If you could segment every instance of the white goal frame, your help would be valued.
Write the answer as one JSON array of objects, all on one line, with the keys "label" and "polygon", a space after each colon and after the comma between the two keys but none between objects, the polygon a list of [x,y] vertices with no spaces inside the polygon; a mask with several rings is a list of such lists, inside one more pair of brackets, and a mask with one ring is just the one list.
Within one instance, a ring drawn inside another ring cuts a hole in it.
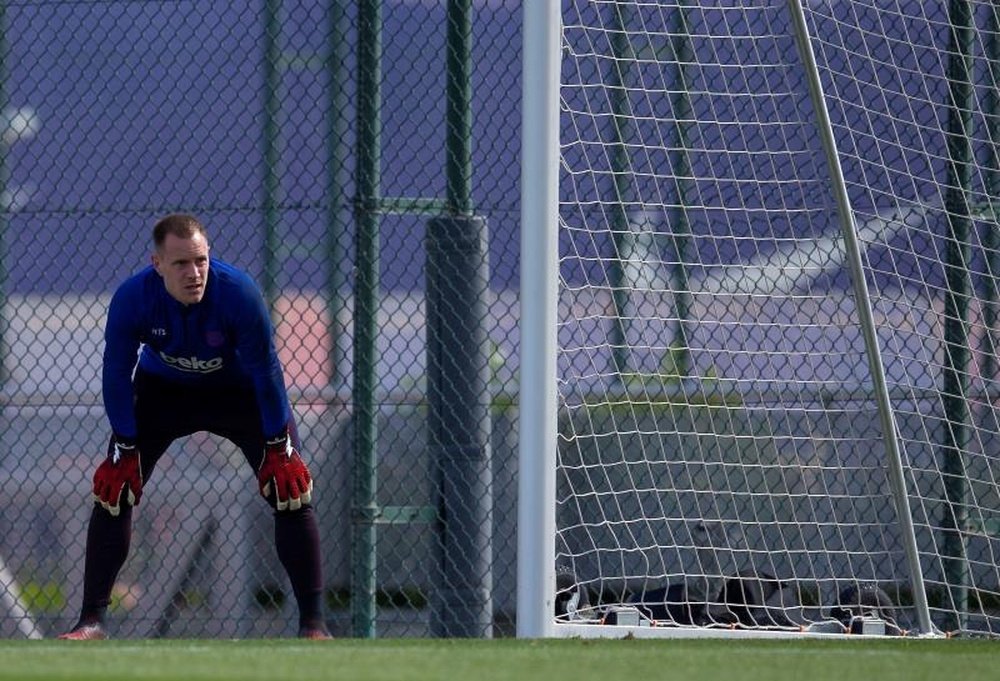
[{"label": "white goal frame", "polygon": [[[558,245],[559,214],[561,6],[559,0],[524,2],[522,150],[521,305],[521,331],[517,598],[517,636],[525,638],[574,636],[597,637],[633,635],[687,637],[716,636],[766,637],[809,635],[825,636],[830,632],[820,629],[799,632],[687,627],[663,627],[557,622],[552,614],[556,598],[555,544],[556,526],[557,407]],[[886,460],[913,592],[915,617],[922,635],[935,635],[921,577],[920,561],[905,488],[906,482],[869,299],[863,274],[853,215],[839,162],[832,126],[825,108],[822,84],[816,65],[801,4],[795,0],[788,0],[800,56],[803,62],[823,144],[855,288],[859,316],[878,400],[886,450]]]}]

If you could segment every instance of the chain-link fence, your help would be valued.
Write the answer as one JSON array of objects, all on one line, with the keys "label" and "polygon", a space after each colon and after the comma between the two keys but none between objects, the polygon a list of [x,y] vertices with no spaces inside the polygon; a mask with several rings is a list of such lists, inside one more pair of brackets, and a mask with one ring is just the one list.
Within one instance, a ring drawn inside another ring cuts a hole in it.
[{"label": "chain-link fence", "polygon": [[[28,0],[0,4],[0,299],[2,303],[2,531],[0,535],[0,622],[5,636],[51,636],[72,626],[80,609],[91,475],[110,434],[100,395],[102,336],[109,295],[124,278],[149,262],[151,224],[176,209],[197,214],[209,228],[214,254],[253,273],[273,311],[278,344],[307,459],[313,469],[324,556],[326,611],[333,634],[362,636],[501,635],[509,631],[514,606],[516,297],[519,201],[520,3],[399,0],[352,2],[75,2]],[[158,466],[136,515],[132,551],[114,590],[109,627],[114,636],[281,636],[295,633],[295,602],[273,549],[271,511],[257,495],[252,473],[232,444],[206,434],[176,441]],[[475,561],[456,564],[447,551],[453,542],[483,547]],[[452,291],[455,262],[475,275]],[[447,375],[455,368],[468,372],[459,387]],[[454,246],[455,230],[468,238]]]}]

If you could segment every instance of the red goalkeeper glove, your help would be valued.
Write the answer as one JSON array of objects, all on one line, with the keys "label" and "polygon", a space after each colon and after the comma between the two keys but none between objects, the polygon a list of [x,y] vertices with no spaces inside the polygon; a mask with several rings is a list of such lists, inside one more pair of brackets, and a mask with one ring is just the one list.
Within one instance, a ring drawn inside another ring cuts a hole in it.
[{"label": "red goalkeeper glove", "polygon": [[120,505],[124,496],[126,503],[132,506],[138,506],[142,492],[142,477],[139,452],[134,443],[115,438],[112,451],[96,470],[93,479],[93,499],[114,516],[118,516],[120,512]]},{"label": "red goalkeeper glove", "polygon": [[264,457],[257,475],[260,493],[267,499],[274,489],[276,511],[295,510],[310,502],[313,485],[310,471],[291,442],[290,437],[286,434],[266,441]]}]

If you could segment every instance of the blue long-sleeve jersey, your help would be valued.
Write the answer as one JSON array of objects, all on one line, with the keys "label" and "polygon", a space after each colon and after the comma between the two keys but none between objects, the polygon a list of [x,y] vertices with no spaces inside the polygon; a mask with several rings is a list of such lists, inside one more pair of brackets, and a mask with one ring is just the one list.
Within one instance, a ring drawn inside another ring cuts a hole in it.
[{"label": "blue long-sleeve jersey", "polygon": [[105,330],[105,346],[103,360],[103,401],[113,430],[118,436],[132,438],[137,435],[133,401],[132,376],[137,364],[144,371],[174,382],[191,385],[231,385],[234,390],[255,390],[265,437],[279,435],[290,420],[290,408],[281,367],[273,340],[273,329],[261,294],[255,282],[244,272],[220,260],[212,258],[203,299],[195,305],[183,305],[168,293],[159,274],[150,266],[127,279],[116,291],[110,304]]}]

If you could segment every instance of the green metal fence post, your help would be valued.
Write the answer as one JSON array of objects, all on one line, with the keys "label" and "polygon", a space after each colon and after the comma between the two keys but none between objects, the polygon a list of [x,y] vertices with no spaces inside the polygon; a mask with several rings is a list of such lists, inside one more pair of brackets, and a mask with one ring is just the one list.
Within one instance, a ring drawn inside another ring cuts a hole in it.
[{"label": "green metal fence post", "polygon": [[689,77],[687,65],[693,62],[693,52],[689,28],[687,0],[681,0],[675,11],[674,55],[677,65],[677,86],[673,101],[673,108],[677,141],[677,151],[672,154],[675,169],[677,193],[677,206],[673,211],[672,228],[675,262],[671,272],[671,289],[676,292],[677,333],[672,348],[671,366],[680,378],[689,376],[691,363],[688,333],[692,295],[690,291],[687,265],[692,241],[688,216],[688,204],[691,180],[688,132],[691,115],[691,103],[688,85]]},{"label": "green metal fence post", "polygon": [[358,101],[355,221],[356,266],[354,326],[354,375],[355,425],[351,559],[351,608],[354,636],[371,638],[375,636],[376,555],[377,481],[377,457],[376,350],[379,276],[380,117],[381,35],[381,4],[379,0],[358,0]]},{"label": "green metal fence post", "polygon": [[987,205],[985,211],[986,223],[982,246],[986,264],[983,304],[984,331],[981,345],[982,367],[982,378],[987,387],[986,403],[991,403],[996,393],[988,387],[997,379],[998,362],[997,357],[998,347],[997,326],[1000,321],[1000,288],[997,283],[1000,272],[1000,229],[997,210],[1000,199],[1000,6],[992,2],[988,13],[987,40],[984,50],[988,69],[985,110],[987,129],[986,137],[988,154],[985,185]]},{"label": "green metal fence post", "polygon": [[614,59],[608,77],[612,113],[611,148],[611,172],[616,193],[612,200],[614,206],[611,221],[612,240],[616,254],[610,261],[608,280],[613,302],[613,324],[610,334],[611,348],[615,371],[624,388],[626,375],[632,370],[632,362],[627,339],[627,322],[629,298],[622,257],[625,251],[630,229],[628,212],[633,190],[629,178],[629,153],[626,147],[632,129],[627,89],[628,75],[633,54],[627,30],[629,9],[617,4],[612,7],[611,32],[611,48]]},{"label": "green metal fence post", "polygon": [[346,334],[342,317],[347,286],[342,268],[344,253],[341,240],[348,230],[342,203],[346,196],[345,184],[342,180],[349,157],[349,149],[345,142],[348,132],[348,104],[345,86],[349,79],[346,67],[348,52],[348,19],[343,5],[346,0],[333,0],[330,5],[327,56],[327,75],[328,79],[327,120],[329,125],[327,143],[326,195],[327,199],[327,305],[331,343],[330,367],[333,384],[339,388],[346,388]]},{"label": "green metal fence post", "polygon": [[279,63],[281,59],[279,42],[280,24],[280,0],[265,0],[263,23],[264,60],[263,65],[264,95],[262,142],[263,184],[263,266],[262,287],[264,296],[273,314],[277,293],[279,200],[280,186],[280,150],[279,146],[280,80]]},{"label": "green metal fence post", "polygon": [[471,103],[471,0],[449,0],[447,7],[446,50],[446,161],[447,197],[451,210],[457,215],[467,215],[472,213],[471,186],[471,142],[472,128]]},{"label": "green metal fence post", "polygon": [[[7,315],[5,311],[7,299],[6,235],[7,230],[6,207],[0,204],[0,389],[4,388],[7,380],[6,360],[7,354]],[[5,3],[0,2],[0,198],[5,194],[7,181],[7,149],[2,137],[9,123],[4,118],[7,107],[6,84],[6,28]]]},{"label": "green metal fence post", "polygon": [[950,96],[946,136],[948,156],[945,203],[948,231],[946,237],[944,335],[944,366],[942,382],[945,420],[942,448],[945,501],[943,524],[943,548],[945,575],[956,614],[950,626],[961,627],[968,609],[967,569],[963,534],[968,515],[964,472],[963,451],[969,442],[968,368],[970,355],[968,329],[970,288],[968,266],[970,258],[969,238],[972,220],[969,192],[971,187],[973,151],[971,145],[973,98],[971,57],[975,39],[972,8],[967,0],[952,0],[949,5],[949,17],[952,29],[947,70]]}]

